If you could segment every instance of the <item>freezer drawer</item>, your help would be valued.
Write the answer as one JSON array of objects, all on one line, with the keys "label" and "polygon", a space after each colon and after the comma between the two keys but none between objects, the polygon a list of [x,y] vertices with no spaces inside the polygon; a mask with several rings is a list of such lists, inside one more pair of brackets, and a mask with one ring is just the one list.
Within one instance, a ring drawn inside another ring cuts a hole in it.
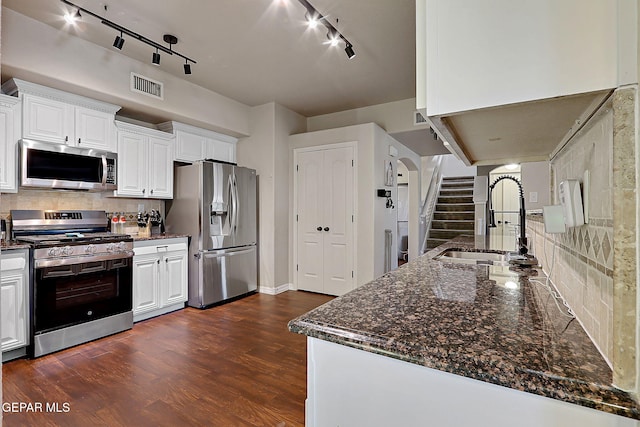
[{"label": "freezer drawer", "polygon": [[199,264],[200,276],[202,285],[200,295],[189,295],[188,305],[201,308],[250,292],[257,290],[257,258],[256,245],[238,248],[200,252]]}]

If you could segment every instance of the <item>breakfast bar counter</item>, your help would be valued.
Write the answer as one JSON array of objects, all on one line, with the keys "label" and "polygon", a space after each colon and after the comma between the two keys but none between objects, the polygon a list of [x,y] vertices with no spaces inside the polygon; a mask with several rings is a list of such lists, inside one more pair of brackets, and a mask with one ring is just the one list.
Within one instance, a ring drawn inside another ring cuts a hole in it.
[{"label": "breakfast bar counter", "polygon": [[[545,275],[539,268],[468,264],[433,258],[447,250],[471,251],[474,247],[473,237],[459,237],[388,273],[291,321],[289,330],[308,336],[308,378],[307,425],[328,425],[351,420],[364,420],[362,411],[367,410],[368,421],[380,426],[398,418],[385,419],[386,414],[405,417],[400,425],[498,425],[545,425],[589,425],[636,426],[640,417],[637,402],[627,393],[612,386],[612,371],[576,319],[572,317],[566,306],[545,287]],[[494,412],[484,423],[482,416],[489,412]],[[394,393],[403,396],[394,404]],[[332,375],[337,369],[342,376]],[[474,407],[481,412],[474,415]]]}]

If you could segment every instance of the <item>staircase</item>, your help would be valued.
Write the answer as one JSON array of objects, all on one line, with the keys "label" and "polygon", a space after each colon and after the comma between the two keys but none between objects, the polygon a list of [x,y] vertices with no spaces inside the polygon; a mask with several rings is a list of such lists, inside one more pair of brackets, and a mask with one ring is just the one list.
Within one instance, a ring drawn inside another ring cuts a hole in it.
[{"label": "staircase", "polygon": [[473,192],[474,176],[467,176],[463,177],[443,177],[435,209],[428,234],[427,246],[427,250],[433,249],[441,244],[446,242],[457,236],[465,234],[470,235],[474,235],[474,220],[475,210],[473,200]]}]

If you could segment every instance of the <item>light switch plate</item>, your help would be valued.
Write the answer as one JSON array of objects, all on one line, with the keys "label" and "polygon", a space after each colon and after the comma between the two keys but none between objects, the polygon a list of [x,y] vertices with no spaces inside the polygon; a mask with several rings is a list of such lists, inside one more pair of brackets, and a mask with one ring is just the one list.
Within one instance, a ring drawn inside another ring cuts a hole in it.
[{"label": "light switch plate", "polygon": [[537,203],[538,201],[538,193],[536,192],[529,192],[529,202],[532,203]]}]

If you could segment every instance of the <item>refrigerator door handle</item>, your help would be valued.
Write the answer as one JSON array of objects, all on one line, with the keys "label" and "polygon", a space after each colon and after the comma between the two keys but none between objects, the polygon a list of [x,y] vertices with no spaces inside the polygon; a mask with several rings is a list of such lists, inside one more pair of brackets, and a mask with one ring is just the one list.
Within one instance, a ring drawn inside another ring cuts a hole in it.
[{"label": "refrigerator door handle", "polygon": [[234,234],[237,230],[239,217],[240,207],[240,203],[237,182],[237,178],[234,172],[233,178],[234,198],[235,205],[234,210]]}]

